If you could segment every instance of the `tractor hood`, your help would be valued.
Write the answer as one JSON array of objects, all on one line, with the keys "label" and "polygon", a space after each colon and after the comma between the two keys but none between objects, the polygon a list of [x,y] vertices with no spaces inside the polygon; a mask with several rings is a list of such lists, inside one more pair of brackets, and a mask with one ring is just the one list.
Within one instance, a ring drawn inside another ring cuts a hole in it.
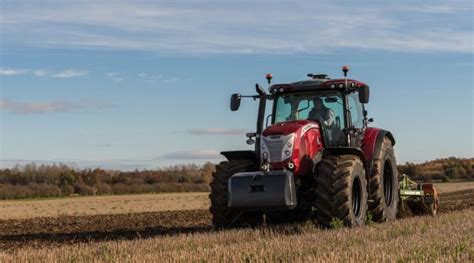
[{"label": "tractor hood", "polygon": [[300,120],[298,121],[291,121],[274,124],[263,131],[261,135],[261,143],[260,147],[261,159],[264,163],[267,161],[273,170],[288,169],[297,176],[301,173],[306,174],[312,167],[311,161],[322,148],[322,143],[319,126],[318,122],[307,120]]},{"label": "tractor hood", "polygon": [[281,135],[288,135],[294,133],[295,133],[305,126],[309,129],[310,128],[318,125],[316,122],[307,120],[299,120],[297,121],[291,121],[279,123],[273,125],[269,127],[262,132],[262,136]]}]

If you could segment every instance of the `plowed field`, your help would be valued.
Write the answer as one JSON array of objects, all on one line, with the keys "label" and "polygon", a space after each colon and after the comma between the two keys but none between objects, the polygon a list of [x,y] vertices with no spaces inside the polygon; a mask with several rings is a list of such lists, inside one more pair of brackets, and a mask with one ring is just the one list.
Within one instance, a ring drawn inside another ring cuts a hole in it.
[{"label": "plowed field", "polygon": [[[165,236],[187,233],[210,232],[214,231],[210,223],[210,213],[205,209],[168,211],[97,215],[63,216],[0,220],[0,250],[14,251],[18,249],[28,247],[32,248],[53,247],[68,244],[99,241],[124,240]],[[460,191],[441,193],[440,198],[441,203],[439,213],[445,213],[474,207],[474,188]]]}]

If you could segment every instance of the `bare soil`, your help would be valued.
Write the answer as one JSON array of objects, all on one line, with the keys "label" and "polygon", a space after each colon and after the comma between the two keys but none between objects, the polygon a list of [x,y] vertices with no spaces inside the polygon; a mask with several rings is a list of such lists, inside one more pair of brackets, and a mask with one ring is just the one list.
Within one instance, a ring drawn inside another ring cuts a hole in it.
[{"label": "bare soil", "polygon": [[[196,210],[168,211],[98,215],[66,216],[0,220],[0,250],[14,251],[26,247],[33,248],[54,247],[67,244],[86,243],[97,241],[127,240],[184,234],[211,232],[215,231],[210,224],[211,215],[206,208]],[[474,207],[474,189],[453,192],[440,194],[440,207],[439,214]]]}]

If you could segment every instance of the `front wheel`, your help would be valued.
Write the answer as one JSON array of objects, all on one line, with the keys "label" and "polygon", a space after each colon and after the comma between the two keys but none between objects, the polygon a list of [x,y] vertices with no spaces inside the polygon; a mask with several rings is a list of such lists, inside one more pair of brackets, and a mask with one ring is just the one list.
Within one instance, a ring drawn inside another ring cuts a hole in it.
[{"label": "front wheel", "polygon": [[318,223],[325,227],[330,227],[335,220],[341,220],[345,226],[354,227],[365,225],[367,210],[367,183],[365,175],[365,170],[362,162],[357,156],[349,155],[343,155],[341,156],[328,156],[322,159],[318,166],[316,175],[315,204],[316,211],[315,216]]}]

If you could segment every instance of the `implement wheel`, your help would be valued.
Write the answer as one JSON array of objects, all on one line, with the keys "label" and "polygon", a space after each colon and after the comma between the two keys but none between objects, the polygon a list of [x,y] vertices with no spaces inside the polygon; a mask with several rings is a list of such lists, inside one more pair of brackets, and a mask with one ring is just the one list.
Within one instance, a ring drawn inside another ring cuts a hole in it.
[{"label": "implement wheel", "polygon": [[318,223],[325,227],[330,227],[333,220],[341,220],[345,226],[353,227],[365,225],[367,209],[367,185],[363,163],[357,156],[349,155],[343,155],[341,156],[327,156],[322,159],[318,166],[316,177],[315,205],[316,209],[315,217]]}]

